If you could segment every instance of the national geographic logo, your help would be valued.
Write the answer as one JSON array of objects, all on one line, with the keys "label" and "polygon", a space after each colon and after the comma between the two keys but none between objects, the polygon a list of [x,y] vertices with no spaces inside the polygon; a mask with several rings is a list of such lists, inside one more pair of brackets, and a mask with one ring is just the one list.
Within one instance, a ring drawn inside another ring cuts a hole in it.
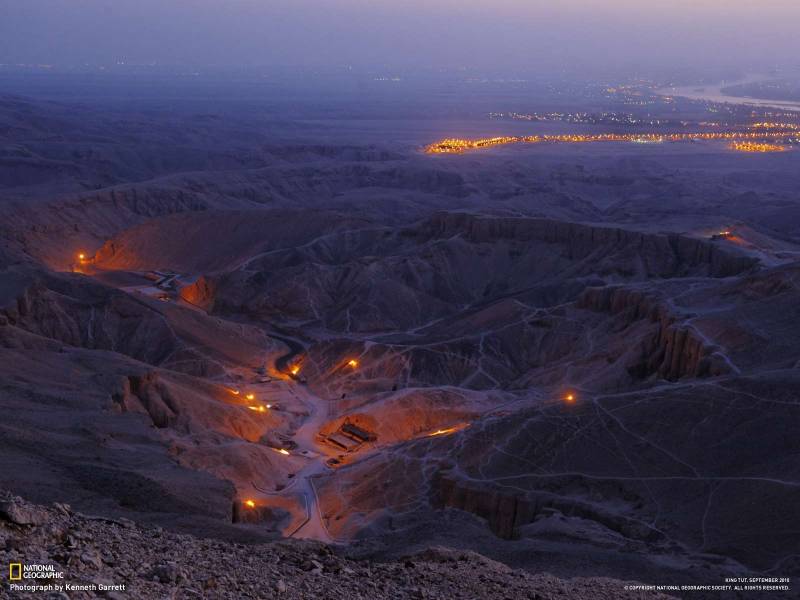
[{"label": "national geographic logo", "polygon": [[[64,594],[65,590],[71,589],[69,583],[64,583],[64,573],[51,564],[30,564],[18,562],[8,564],[8,582],[4,587],[14,595],[11,597],[19,597],[16,595],[24,593],[31,594]],[[3,589],[0,593],[0,597],[4,598],[8,597]]]},{"label": "national geographic logo", "polygon": [[64,579],[64,573],[57,570],[54,565],[46,564],[33,564],[9,563],[9,581],[18,581],[32,579]]},{"label": "national geographic logo", "polygon": [[[9,574],[7,586],[8,590],[15,593],[41,594],[54,593],[66,596],[65,592],[91,592],[91,597],[95,597],[95,593],[122,592],[126,591],[126,584],[107,583],[101,582],[64,582],[64,573],[51,564],[39,564],[9,563]],[[0,590],[0,598],[8,597]]]}]

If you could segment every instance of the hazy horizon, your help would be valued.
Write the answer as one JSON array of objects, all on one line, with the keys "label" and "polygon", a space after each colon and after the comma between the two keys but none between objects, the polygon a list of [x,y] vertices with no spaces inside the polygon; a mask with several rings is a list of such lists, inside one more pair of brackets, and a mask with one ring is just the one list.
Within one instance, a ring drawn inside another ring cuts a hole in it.
[{"label": "hazy horizon", "polygon": [[558,4],[517,0],[441,0],[434,5],[416,0],[400,4],[386,1],[346,0],[302,0],[282,1],[233,0],[222,5],[211,0],[117,1],[86,0],[78,5],[70,0],[1,1],[0,63],[45,63],[58,65],[113,62],[234,66],[334,65],[414,67],[535,68],[550,71],[579,68],[727,68],[793,68],[799,64],[800,42],[793,30],[800,19],[800,4],[792,0],[769,0],[757,3],[740,0],[659,0],[645,4],[628,0],[564,0]]}]

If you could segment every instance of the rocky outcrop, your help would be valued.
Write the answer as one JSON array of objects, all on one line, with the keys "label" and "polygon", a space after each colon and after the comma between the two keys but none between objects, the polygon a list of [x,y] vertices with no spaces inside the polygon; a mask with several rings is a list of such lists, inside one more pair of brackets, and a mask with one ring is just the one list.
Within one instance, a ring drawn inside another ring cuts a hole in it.
[{"label": "rocky outcrop", "polygon": [[[262,320],[288,319],[315,322],[338,332],[369,332],[405,330],[455,313],[466,306],[479,307],[504,298],[515,298],[532,306],[552,306],[572,301],[587,285],[688,277],[726,277],[755,270],[758,261],[720,248],[705,241],[674,235],[659,235],[542,219],[485,217],[462,213],[441,213],[421,223],[397,231],[366,229],[370,233],[359,236],[350,231],[332,232],[289,250],[263,252],[240,270],[213,277],[213,286],[204,280],[186,293],[202,298],[201,306],[212,306],[218,313],[243,313]],[[212,243],[205,265],[206,273],[223,267],[218,258],[236,253],[235,245],[222,239]],[[287,215],[278,228],[269,226],[270,236],[278,237],[298,224]],[[203,237],[206,242],[216,237],[218,219]],[[303,232],[311,231],[312,218],[307,216]],[[131,238],[129,247],[146,246]],[[187,247],[200,247],[199,240]]]},{"label": "rocky outcrop", "polygon": [[112,350],[151,364],[160,364],[181,345],[167,322],[157,312],[128,294],[87,281],[83,281],[42,274],[26,274],[20,276],[16,298],[0,308],[0,313],[8,323],[29,332],[73,346],[94,349]]},{"label": "rocky outcrop", "polygon": [[185,301],[210,313],[214,310],[215,295],[217,287],[217,283],[213,278],[202,276],[193,283],[182,288],[179,293],[181,298]]},{"label": "rocky outcrop", "polygon": [[9,245],[53,268],[64,270],[68,268],[78,250],[94,248],[100,245],[104,239],[147,219],[187,211],[199,211],[207,209],[210,204],[202,196],[180,188],[167,186],[162,187],[120,186],[85,195],[65,198],[44,208],[40,207],[32,208],[23,207],[3,215],[3,223],[0,227],[0,239],[8,240]]},{"label": "rocky outcrop", "polygon": [[720,277],[737,275],[755,268],[758,263],[756,259],[726,251],[707,241],[674,234],[651,234],[617,228],[594,226],[546,219],[526,218],[501,218],[480,216],[464,213],[438,213],[422,225],[421,231],[424,235],[440,238],[448,238],[458,234],[475,243],[503,240],[513,240],[523,242],[537,241],[564,246],[564,253],[572,260],[586,258],[604,248],[608,251],[623,251],[636,255],[644,275],[648,277],[677,277],[692,274]]},{"label": "rocky outcrop", "polygon": [[174,427],[177,423],[177,419],[180,411],[167,386],[162,383],[157,372],[149,372],[139,375],[133,375],[124,380],[121,390],[113,394],[112,398],[124,412],[145,412],[150,418],[154,426],[158,428]]},{"label": "rocky outcrop", "polygon": [[[598,506],[574,497],[560,496],[545,491],[514,494],[502,491],[491,485],[467,481],[440,472],[434,482],[433,505],[438,508],[453,508],[469,512],[485,519],[490,529],[499,537],[514,540],[520,527],[533,522],[538,516],[548,510],[556,510],[564,514],[594,521],[630,539],[652,543],[663,540],[663,534],[651,526],[631,518],[609,512]],[[578,475],[567,475],[563,483],[563,487],[573,489],[577,486],[589,487]],[[600,493],[599,486],[593,482],[594,494]],[[621,489],[614,489],[614,493],[625,494]],[[625,498],[625,502],[630,502],[632,498]],[[605,484],[606,488],[616,484]]]},{"label": "rocky outcrop", "polygon": [[642,290],[623,286],[588,287],[576,301],[579,308],[610,313],[628,324],[644,319],[654,325],[650,334],[638,342],[638,358],[627,369],[632,376],[643,379],[654,375],[672,381],[687,377],[701,377],[716,376],[737,372],[736,367],[728,360],[719,347],[709,342],[689,323],[678,316],[660,299]]},{"label": "rocky outcrop", "polygon": [[365,161],[343,165],[254,169],[249,171],[211,174],[197,173],[172,175],[142,183],[122,184],[84,193],[64,195],[44,207],[29,208],[21,204],[12,211],[4,211],[0,228],[0,240],[7,240],[16,248],[52,268],[67,269],[78,249],[93,249],[127,229],[157,217],[216,209],[246,209],[279,207],[286,210],[306,206],[319,207],[321,200],[328,200],[349,191],[371,188],[381,188],[442,195],[457,198],[466,198],[470,191],[462,176],[456,173],[428,168],[385,166],[379,161]]},{"label": "rocky outcrop", "polygon": [[22,501],[20,498],[9,495],[7,495],[0,500],[0,519],[16,525],[25,526],[36,526],[41,525],[47,521],[48,517],[46,511],[41,508]]},{"label": "rocky outcrop", "polygon": [[[147,301],[143,296],[131,294],[103,285],[83,276],[56,274],[26,269],[14,269],[1,274],[5,279],[4,297],[0,297],[0,318],[4,323],[34,335],[71,346],[93,350],[108,350],[129,356],[145,363],[203,377],[216,377],[224,372],[221,361],[234,361],[239,363],[248,356],[237,341],[231,329],[194,311],[178,309],[171,304]],[[200,338],[214,349],[210,351],[196,347]],[[264,340],[257,334],[257,344]]]}]

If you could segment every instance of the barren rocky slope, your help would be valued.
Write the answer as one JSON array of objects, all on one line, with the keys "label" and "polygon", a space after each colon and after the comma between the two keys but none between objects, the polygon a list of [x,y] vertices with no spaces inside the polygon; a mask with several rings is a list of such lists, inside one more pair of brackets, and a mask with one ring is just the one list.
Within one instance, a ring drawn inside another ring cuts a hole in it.
[{"label": "barren rocky slope", "polygon": [[[631,583],[603,578],[578,578],[563,580],[546,574],[536,575],[513,569],[472,552],[435,547],[393,562],[353,561],[320,543],[287,541],[273,544],[245,545],[173,534],[160,528],[142,529],[131,521],[87,516],[73,511],[68,505],[35,506],[5,492],[0,492],[0,559],[5,564],[16,562],[52,565],[56,571],[64,573],[64,579],[26,580],[27,585],[71,584],[90,588],[86,591],[53,592],[47,597],[80,600],[99,596],[115,600],[149,600],[153,598],[287,599],[360,598],[365,600],[380,597],[399,599],[476,599],[552,600],[566,598],[577,600],[630,600],[643,597],[641,592],[624,590]],[[42,592],[13,592],[13,598],[42,598]],[[98,586],[111,586],[125,583],[125,590],[98,591]],[[660,600],[672,597],[659,593],[648,593],[646,597]]]}]

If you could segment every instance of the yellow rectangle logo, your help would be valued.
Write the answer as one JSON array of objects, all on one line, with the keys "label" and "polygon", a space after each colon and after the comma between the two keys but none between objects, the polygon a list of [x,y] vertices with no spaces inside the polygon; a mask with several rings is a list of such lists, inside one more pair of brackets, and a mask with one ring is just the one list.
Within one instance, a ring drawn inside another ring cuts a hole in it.
[{"label": "yellow rectangle logo", "polygon": [[18,581],[22,579],[22,563],[11,563],[9,566],[9,579],[12,581]]}]

